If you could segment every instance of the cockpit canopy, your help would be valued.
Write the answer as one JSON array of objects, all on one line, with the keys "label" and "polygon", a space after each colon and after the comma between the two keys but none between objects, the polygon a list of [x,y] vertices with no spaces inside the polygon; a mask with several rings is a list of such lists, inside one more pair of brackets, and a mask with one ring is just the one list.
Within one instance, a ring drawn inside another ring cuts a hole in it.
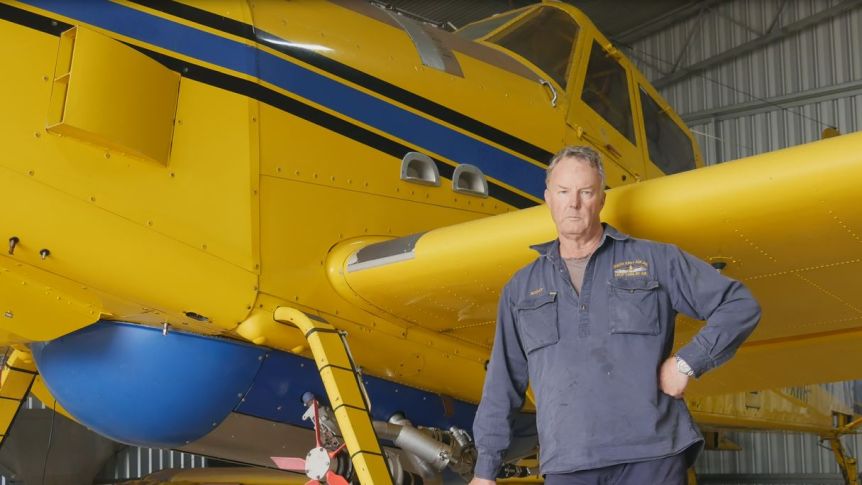
[{"label": "cockpit canopy", "polygon": [[[635,124],[643,122],[643,137],[647,147],[646,153],[650,161],[664,174],[671,174],[693,169],[696,165],[695,145],[688,129],[647,82],[630,63],[620,62],[621,55],[617,52],[610,54],[596,36],[591,34],[581,35],[583,30],[574,16],[563,8],[546,4],[526,7],[497,15],[472,23],[457,31],[456,34],[477,42],[492,44],[513,53],[513,57],[535,72],[543,79],[551,80],[574,102],[580,101],[601,118],[598,122],[613,129],[633,150],[638,150],[640,127]],[[586,53],[579,55],[580,61],[576,58],[575,49],[579,42],[588,43]],[[639,106],[641,111],[639,119],[634,116],[634,112]],[[570,92],[580,86],[580,93]]]}]

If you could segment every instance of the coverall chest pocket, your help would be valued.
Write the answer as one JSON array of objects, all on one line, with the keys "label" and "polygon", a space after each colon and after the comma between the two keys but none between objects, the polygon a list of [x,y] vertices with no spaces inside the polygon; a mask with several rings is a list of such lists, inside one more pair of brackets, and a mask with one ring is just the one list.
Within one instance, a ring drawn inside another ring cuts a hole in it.
[{"label": "coverall chest pocket", "polygon": [[616,334],[627,334],[658,335],[660,331],[658,307],[659,282],[654,280],[632,279],[613,279],[608,282],[609,286],[609,307],[610,332]]},{"label": "coverall chest pocket", "polygon": [[517,321],[525,353],[529,353],[559,342],[559,332],[557,319],[558,313],[556,297],[556,292],[540,296],[527,298],[518,303],[516,307]]}]

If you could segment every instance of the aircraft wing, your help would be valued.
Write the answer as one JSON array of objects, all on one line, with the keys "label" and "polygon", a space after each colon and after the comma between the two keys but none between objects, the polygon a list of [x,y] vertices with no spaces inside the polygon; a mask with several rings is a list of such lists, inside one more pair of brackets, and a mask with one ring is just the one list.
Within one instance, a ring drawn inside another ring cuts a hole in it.
[{"label": "aircraft wing", "polygon": [[[862,197],[859,186],[862,176],[862,132],[609,190],[602,219],[633,236],[674,243],[709,262],[725,262],[724,273],[745,283],[764,307],[761,325],[730,363],[706,375],[693,385],[690,393],[702,395],[862,378],[862,283]],[[542,206],[383,242],[359,241],[334,248],[329,261],[329,277],[340,293],[369,310],[485,347],[492,343],[497,299],[501,288],[514,271],[537,257],[527,246],[555,238],[548,210]],[[689,341],[703,323],[680,317],[677,321],[677,346]]]}]

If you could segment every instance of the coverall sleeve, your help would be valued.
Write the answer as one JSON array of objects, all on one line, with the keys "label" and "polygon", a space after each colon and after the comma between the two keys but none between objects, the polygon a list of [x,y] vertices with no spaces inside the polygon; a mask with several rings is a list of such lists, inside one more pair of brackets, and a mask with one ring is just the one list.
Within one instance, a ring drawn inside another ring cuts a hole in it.
[{"label": "coverall sleeve", "polygon": [[498,310],[495,337],[487,370],[482,396],[474,422],[474,436],[478,454],[474,476],[480,478],[495,480],[511,440],[513,416],[523,406],[528,380],[527,362],[516,327],[513,305],[509,297],[508,285],[501,294]]},{"label": "coverall sleeve", "polygon": [[748,289],[741,283],[722,275],[707,263],[673,246],[668,246],[669,262],[670,295],[673,308],[678,312],[700,320],[706,320],[706,324],[692,339],[678,351],[677,355],[689,364],[697,377],[729,360],[744,341],[753,331],[760,320],[761,312],[760,307]]}]

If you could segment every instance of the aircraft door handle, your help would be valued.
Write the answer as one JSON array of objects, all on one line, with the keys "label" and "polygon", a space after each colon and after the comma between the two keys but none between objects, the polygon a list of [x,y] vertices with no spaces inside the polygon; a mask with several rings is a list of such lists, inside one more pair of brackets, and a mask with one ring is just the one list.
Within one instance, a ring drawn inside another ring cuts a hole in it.
[{"label": "aircraft door handle", "polygon": [[605,139],[606,140],[601,140],[586,131],[583,126],[577,125],[571,125],[575,130],[575,135],[579,138],[604,149],[607,154],[619,160],[622,160],[623,155],[615,146]]},{"label": "aircraft door handle", "polygon": [[552,96],[550,100],[552,107],[556,107],[558,97],[557,92],[553,85],[548,81],[544,79],[540,79],[540,84],[548,87],[550,91]]}]

